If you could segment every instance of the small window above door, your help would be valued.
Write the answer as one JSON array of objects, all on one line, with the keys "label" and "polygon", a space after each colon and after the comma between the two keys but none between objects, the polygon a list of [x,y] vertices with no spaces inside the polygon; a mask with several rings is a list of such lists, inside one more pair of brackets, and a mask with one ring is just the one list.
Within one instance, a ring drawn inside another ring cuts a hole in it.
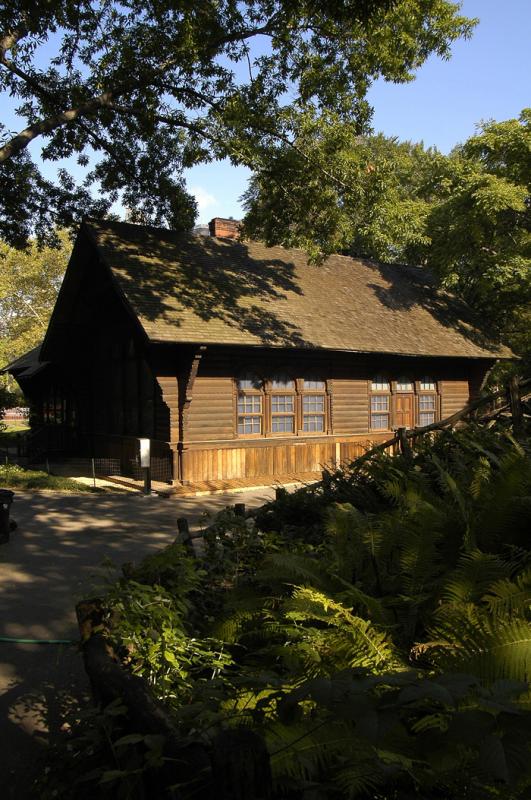
[{"label": "small window above door", "polygon": [[388,379],[384,376],[380,375],[376,375],[371,382],[371,392],[390,392],[390,384]]},{"label": "small window above door", "polygon": [[403,392],[414,392],[414,384],[409,378],[401,376],[403,377],[398,378],[396,382],[396,391]]}]

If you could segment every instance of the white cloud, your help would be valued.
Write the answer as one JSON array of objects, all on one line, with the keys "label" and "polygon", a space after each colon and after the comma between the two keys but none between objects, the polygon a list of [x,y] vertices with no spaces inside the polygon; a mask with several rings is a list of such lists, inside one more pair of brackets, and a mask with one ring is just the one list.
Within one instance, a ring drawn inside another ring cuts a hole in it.
[{"label": "white cloud", "polygon": [[209,208],[218,204],[216,197],[211,194],[201,186],[196,186],[191,188],[190,192],[194,195],[198,205],[198,210],[200,215],[204,213]]}]

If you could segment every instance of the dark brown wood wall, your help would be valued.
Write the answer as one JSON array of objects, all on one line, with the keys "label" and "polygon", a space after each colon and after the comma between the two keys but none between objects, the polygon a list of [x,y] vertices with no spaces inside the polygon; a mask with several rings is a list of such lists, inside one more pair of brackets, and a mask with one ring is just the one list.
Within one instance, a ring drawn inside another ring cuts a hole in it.
[{"label": "dark brown wood wall", "polygon": [[469,380],[465,379],[459,380],[446,380],[440,381],[441,407],[441,418],[445,418],[455,413],[463,408],[470,399],[470,389]]},{"label": "dark brown wood wall", "polygon": [[[437,405],[439,416],[447,416],[463,407],[473,392],[478,391],[489,362],[472,362],[460,359],[419,359],[334,353],[265,351],[240,348],[207,347],[197,360],[195,373],[191,368],[193,354],[188,353],[182,362],[188,365],[183,380],[187,388],[187,408],[182,435],[182,451],[179,477],[186,482],[233,481],[316,474],[325,466],[337,465],[353,460],[373,444],[389,437],[389,433],[369,431],[369,385],[371,377],[383,373],[392,381],[404,375],[415,381],[429,374],[437,383],[439,397]],[[331,424],[327,435],[286,436],[282,437],[271,435],[255,438],[238,438],[236,434],[236,377],[247,371],[266,378],[285,374],[293,378],[312,377],[326,379],[331,400]]]},{"label": "dark brown wood wall", "polygon": [[221,376],[203,376],[197,375],[192,390],[192,399],[187,422],[186,439],[196,441],[225,440],[234,438],[235,410],[234,382],[231,377]]},{"label": "dark brown wood wall", "polygon": [[179,402],[178,381],[176,376],[162,376],[158,375],[156,379],[155,392],[155,431],[154,438],[161,441],[165,441],[175,443],[179,442]]},{"label": "dark brown wood wall", "polygon": [[380,355],[288,351],[235,348],[207,347],[202,357],[191,391],[192,396],[183,437],[185,443],[236,440],[236,395],[234,378],[247,370],[263,377],[286,374],[292,377],[320,377],[328,381],[328,390],[331,396],[331,433],[335,435],[366,435],[369,431],[369,380],[376,374],[384,374],[392,380],[404,375],[415,381],[426,375],[432,376],[438,385],[440,416],[446,417],[463,407],[478,390],[490,362],[459,359],[393,357]]},{"label": "dark brown wood wall", "polygon": [[335,434],[346,434],[350,433],[359,434],[367,433],[369,424],[369,414],[368,383],[366,379],[353,380],[342,378],[334,378],[332,382],[332,429]]}]

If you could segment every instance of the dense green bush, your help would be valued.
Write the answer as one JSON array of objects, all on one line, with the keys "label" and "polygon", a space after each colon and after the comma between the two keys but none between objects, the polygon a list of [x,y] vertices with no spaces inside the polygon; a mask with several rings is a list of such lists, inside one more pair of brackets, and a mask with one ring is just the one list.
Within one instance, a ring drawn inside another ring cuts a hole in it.
[{"label": "dense green bush", "polygon": [[[170,712],[183,742],[201,742],[208,752],[217,733],[242,726],[256,732],[268,746],[277,800],[344,800],[348,798],[480,800],[486,797],[522,800],[531,792],[529,680],[531,665],[531,552],[528,545],[531,510],[531,464],[527,445],[515,442],[502,426],[443,433],[434,441],[421,444],[412,459],[379,455],[326,476],[321,484],[282,496],[245,520],[227,508],[205,532],[205,558],[196,560],[177,544],[150,558],[110,589],[108,631],[129,670],[146,677],[154,694]],[[99,746],[99,765],[88,784],[78,784],[73,797],[84,798],[113,789],[129,797],[142,797],[143,776],[155,757],[139,732],[126,748],[121,725],[106,738],[123,742],[118,749]],[[211,797],[209,770],[179,789],[179,798]],[[81,761],[84,751],[74,738],[71,745]]]}]

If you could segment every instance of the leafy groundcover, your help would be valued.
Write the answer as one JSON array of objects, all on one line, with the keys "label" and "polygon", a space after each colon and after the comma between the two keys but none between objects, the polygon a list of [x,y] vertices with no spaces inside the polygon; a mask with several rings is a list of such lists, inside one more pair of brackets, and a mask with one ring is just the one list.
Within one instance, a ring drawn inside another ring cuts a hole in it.
[{"label": "leafy groundcover", "polygon": [[90,485],[82,483],[73,479],[52,475],[41,470],[29,469],[13,464],[0,465],[0,486],[3,488],[9,488],[23,490],[42,490],[79,492],[101,492],[100,488],[94,488]]},{"label": "leafy groundcover", "polygon": [[[111,586],[105,600],[107,633],[127,670],[142,676],[172,719],[184,746],[200,745],[209,758],[193,774],[165,758],[164,739],[128,728],[127,710],[118,698],[109,708],[90,711],[73,726],[67,753],[57,757],[39,786],[40,796],[148,798],[153,774],[164,775],[160,796],[184,798],[238,797],[295,800],[378,798],[382,800],[524,798],[531,794],[530,744],[531,594],[531,465],[528,442],[516,442],[504,427],[469,427],[424,443],[412,457],[378,455],[362,464],[328,474],[322,483],[282,496],[243,519],[230,508],[218,515],[205,533],[203,557],[195,558],[179,543],[151,556]],[[237,759],[238,742],[249,736],[264,746],[265,765],[261,789],[245,760],[225,784],[216,785],[216,750],[225,735],[228,761]]]}]

